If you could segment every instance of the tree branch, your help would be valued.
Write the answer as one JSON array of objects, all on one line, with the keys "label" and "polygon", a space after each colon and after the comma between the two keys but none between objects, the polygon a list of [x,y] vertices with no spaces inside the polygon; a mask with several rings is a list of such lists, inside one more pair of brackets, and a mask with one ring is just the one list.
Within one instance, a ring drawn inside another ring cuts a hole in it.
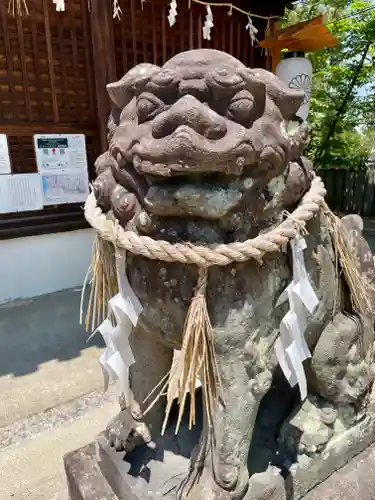
[{"label": "tree branch", "polygon": [[363,51],[362,56],[358,64],[345,96],[339,108],[333,121],[332,122],[328,132],[326,138],[322,144],[318,154],[315,159],[315,162],[318,164],[322,158],[325,153],[326,148],[329,143],[331,138],[335,131],[337,125],[346,108],[358,80],[373,41],[369,41],[366,45]]}]

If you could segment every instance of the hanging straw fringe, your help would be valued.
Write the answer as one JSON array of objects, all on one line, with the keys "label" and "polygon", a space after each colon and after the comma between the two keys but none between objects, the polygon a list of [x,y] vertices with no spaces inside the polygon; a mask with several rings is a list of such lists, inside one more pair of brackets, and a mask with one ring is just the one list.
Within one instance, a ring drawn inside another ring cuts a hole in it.
[{"label": "hanging straw fringe", "polygon": [[191,398],[190,403],[189,430],[196,422],[195,392],[197,378],[202,382],[202,396],[208,425],[211,429],[214,424],[213,420],[214,410],[219,401],[223,402],[223,392],[214,348],[213,331],[208,312],[206,298],[206,293],[208,277],[208,268],[200,268],[197,285],[185,321],[181,354],[179,360],[168,375],[159,383],[159,387],[164,383],[162,388],[145,413],[149,412],[159,398],[163,395],[168,386],[166,412],[162,432],[164,434],[167,426],[173,402],[177,392],[178,396],[179,411],[175,433],[179,431],[185,409],[187,396],[190,391]]},{"label": "hanging straw fringe", "polygon": [[341,267],[342,271],[343,277],[349,289],[350,297],[353,311],[366,316],[373,313],[371,303],[368,292],[369,285],[359,271],[357,258],[349,239],[347,231],[340,219],[332,213],[325,202],[323,206],[323,211],[326,223],[332,239],[335,255],[336,265]]},{"label": "hanging straw fringe", "polygon": [[20,16],[25,16],[29,15],[29,11],[26,0],[9,0],[8,9],[8,13],[13,16],[17,15],[16,14],[16,13]]},{"label": "hanging straw fringe", "polygon": [[[267,39],[271,37],[272,36],[271,21],[269,18],[267,21],[264,38]],[[272,54],[272,49],[268,48],[265,49],[265,54],[267,58],[271,58]]]},{"label": "hanging straw fringe", "polygon": [[86,276],[81,295],[80,316],[80,324],[83,324],[83,307],[86,290],[90,274],[91,274],[91,288],[85,320],[86,331],[94,332],[107,316],[108,301],[118,293],[115,253],[114,245],[110,242],[97,235],[94,242],[93,249],[92,262]]}]

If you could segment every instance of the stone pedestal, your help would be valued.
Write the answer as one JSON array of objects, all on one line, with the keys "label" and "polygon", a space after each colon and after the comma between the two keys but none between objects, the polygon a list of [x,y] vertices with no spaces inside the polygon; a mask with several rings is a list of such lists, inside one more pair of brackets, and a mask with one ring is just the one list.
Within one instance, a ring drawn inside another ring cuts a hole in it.
[{"label": "stone pedestal", "polygon": [[[316,457],[301,455],[294,457],[281,456],[276,443],[266,439],[266,435],[276,435],[276,429],[279,424],[275,418],[276,412],[271,408],[277,403],[279,411],[283,401],[271,392],[270,397],[264,400],[255,429],[249,461],[249,470],[252,475],[245,500],[298,500],[302,498],[313,500],[328,498],[338,500],[357,498],[371,500],[375,498],[370,488],[375,486],[375,475],[370,475],[362,485],[357,481],[356,474],[365,476],[375,468],[375,448],[371,446],[374,440],[375,430],[375,421],[372,410],[354,426],[332,439],[324,452]],[[173,434],[175,428],[173,420],[165,435],[157,440],[154,444],[138,448],[132,453],[117,452],[108,446],[103,435],[99,436],[96,442],[66,456],[64,460],[69,486],[70,500],[150,500],[160,498],[168,500],[179,499],[178,492],[189,471],[189,461],[193,448],[197,444],[201,429],[199,425],[189,432],[186,420],[183,424],[178,435]],[[347,487],[343,488],[342,481],[344,476]],[[275,434],[269,430],[275,426]],[[325,483],[322,481],[333,474]]]},{"label": "stone pedestal", "polygon": [[[372,446],[351,460],[348,464],[306,495],[303,500],[352,500],[356,498],[362,500],[374,500],[375,482],[375,446]],[[96,462],[95,445],[93,443],[65,456],[64,462],[68,480],[70,500],[119,500],[104,477]],[[293,500],[293,494],[286,491],[286,485],[280,476],[275,475],[272,483],[265,488],[263,481],[253,488],[253,492],[256,496],[250,497],[258,500]],[[137,496],[131,493],[127,496],[122,496],[120,500],[136,500]],[[159,498],[155,495],[147,498]]]}]

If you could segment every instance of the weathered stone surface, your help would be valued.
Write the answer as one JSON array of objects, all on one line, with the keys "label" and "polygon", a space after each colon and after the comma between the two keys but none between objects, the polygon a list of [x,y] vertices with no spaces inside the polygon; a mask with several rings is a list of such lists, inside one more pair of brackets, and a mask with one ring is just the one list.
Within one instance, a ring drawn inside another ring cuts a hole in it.
[{"label": "weathered stone surface", "polygon": [[[197,431],[190,435],[186,421],[180,434],[176,437],[171,426],[165,436],[152,445],[144,446],[127,455],[122,452],[117,452],[109,446],[104,436],[99,437],[96,444],[92,444],[66,456],[64,461],[69,483],[70,500],[148,500],[162,498],[173,500],[179,498],[177,494],[189,472],[189,458],[200,434]],[[373,446],[361,454],[374,440],[375,420],[373,415],[331,441],[324,454],[313,458],[302,455],[298,458],[298,462],[281,469],[270,464],[264,472],[256,473],[250,478],[248,490],[244,500],[321,500],[325,499],[348,500],[355,498],[373,500],[373,493],[375,486],[375,476],[372,472],[375,467],[375,451]],[[255,461],[260,451],[260,447],[253,450]],[[334,472],[342,466],[346,466],[340,472]],[[330,473],[332,476],[320,485]]]},{"label": "weathered stone surface", "polygon": [[296,409],[284,423],[280,432],[280,441],[291,451],[295,453],[305,453],[309,455],[313,455],[318,451],[322,450],[334,434],[333,424],[335,420],[331,423],[327,424],[324,422],[325,408],[320,408],[319,404],[325,404],[324,401],[320,401],[310,395],[300,407]]},{"label": "weathered stone surface", "polygon": [[[375,482],[375,447],[373,445],[358,455],[325,481],[304,496],[303,500],[351,500],[355,499],[366,500],[374,500]],[[90,487],[86,487],[78,496],[73,496],[72,492],[77,488],[75,484],[71,489],[71,500],[118,500],[113,491],[109,490],[109,486],[94,461],[90,460],[90,455],[78,451],[69,455],[65,460],[72,482],[81,484],[87,481],[87,471],[90,471]],[[292,483],[288,477],[284,480],[276,469],[272,469],[251,479],[249,490],[244,500],[295,500]],[[79,461],[79,468],[75,464],[73,472],[69,471],[72,463],[71,457],[76,456]],[[119,497],[123,500],[134,500],[129,497]],[[94,451],[94,443],[89,447]],[[87,464],[83,467],[82,462]],[[153,498],[157,499],[156,494]]]},{"label": "weathered stone surface", "polygon": [[146,208],[153,214],[161,216],[177,216],[182,217],[187,215],[211,220],[216,220],[223,217],[237,206],[242,198],[242,194],[238,186],[218,186],[193,184],[174,187],[160,184],[156,184],[150,188],[145,199]]},{"label": "weathered stone surface", "polygon": [[69,500],[118,500],[113,491],[101,473],[96,457],[95,448],[95,443],[92,443],[82,448],[68,454],[64,458],[64,465],[67,477],[68,483]]},{"label": "weathered stone surface", "polygon": [[354,499],[367,500],[373,500],[375,496],[375,447],[371,446],[367,450],[360,454],[352,460],[344,467],[333,475],[322,484],[317,487],[305,496],[305,500],[350,500]]},{"label": "weathered stone surface", "polygon": [[[196,454],[191,452],[188,480],[182,485],[181,498],[191,500],[239,500],[271,497],[282,493],[280,479],[270,464],[282,471],[288,496],[296,500],[371,443],[374,437],[370,393],[374,378],[373,362],[374,332],[372,314],[354,312],[348,288],[337,265],[333,243],[323,213],[318,213],[306,226],[304,257],[309,278],[319,301],[316,311],[310,316],[304,333],[313,358],[305,363],[309,399],[301,403],[295,390],[287,386],[276,365],[274,345],[280,331],[280,323],[290,305],[279,300],[294,275],[290,252],[268,252],[260,266],[254,259],[224,267],[210,267],[206,295],[224,401],[215,407],[213,421],[215,432],[204,424]],[[98,175],[94,188],[98,203],[105,212],[111,211],[124,228],[174,243],[227,244],[264,234],[281,223],[287,212],[293,210],[311,184],[312,166],[301,155],[308,138],[307,127],[303,124],[290,135],[285,132],[284,121],[293,118],[304,96],[286,87],[273,75],[264,70],[247,68],[231,56],[218,51],[198,50],[179,54],[161,68],[150,64],[139,65],[108,89],[114,106],[109,127],[110,150],[97,161]],[[165,407],[163,398],[147,413],[145,400],[156,384],[169,373],[174,349],[181,349],[185,319],[198,278],[196,266],[163,262],[128,253],[127,272],[131,286],[143,305],[143,313],[129,340],[137,363],[130,368],[131,396],[107,430],[108,443],[118,450],[132,451],[143,443],[158,440]],[[358,256],[358,268],[370,291],[375,282],[375,267],[357,220],[343,220],[349,234],[348,247]],[[120,473],[112,454],[102,445],[106,475],[111,482],[129,475],[126,470]],[[265,476],[251,477],[255,472],[272,476],[264,491]],[[155,461],[151,468],[161,468]]]}]

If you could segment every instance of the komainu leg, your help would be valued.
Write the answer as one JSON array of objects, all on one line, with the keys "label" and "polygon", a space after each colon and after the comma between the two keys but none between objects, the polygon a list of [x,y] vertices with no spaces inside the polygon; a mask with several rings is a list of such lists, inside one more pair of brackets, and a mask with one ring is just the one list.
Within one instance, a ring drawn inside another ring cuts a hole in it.
[{"label": "komainu leg", "polygon": [[130,337],[131,348],[136,362],[130,369],[130,396],[128,401],[123,396],[120,401],[121,411],[107,426],[107,434],[109,443],[119,451],[130,451],[140,444],[152,441],[155,435],[159,433],[164,416],[164,398],[160,398],[147,414],[143,414],[147,407],[145,400],[153,390],[158,382],[163,379],[170,370],[173,357],[173,349],[165,345],[143,325],[139,325],[133,332]]},{"label": "komainu leg", "polygon": [[198,500],[213,500],[242,499],[248,487],[249,476],[247,464],[252,435],[260,401],[271,385],[272,374],[266,367],[259,354],[255,345],[249,342],[244,347],[240,356],[235,349],[226,351],[223,332],[215,332],[216,339],[220,338],[222,351],[218,355],[217,359],[222,380],[224,405],[219,405],[214,418],[214,429],[209,429],[205,426],[197,454],[192,463],[191,477],[184,489],[183,498]]}]

